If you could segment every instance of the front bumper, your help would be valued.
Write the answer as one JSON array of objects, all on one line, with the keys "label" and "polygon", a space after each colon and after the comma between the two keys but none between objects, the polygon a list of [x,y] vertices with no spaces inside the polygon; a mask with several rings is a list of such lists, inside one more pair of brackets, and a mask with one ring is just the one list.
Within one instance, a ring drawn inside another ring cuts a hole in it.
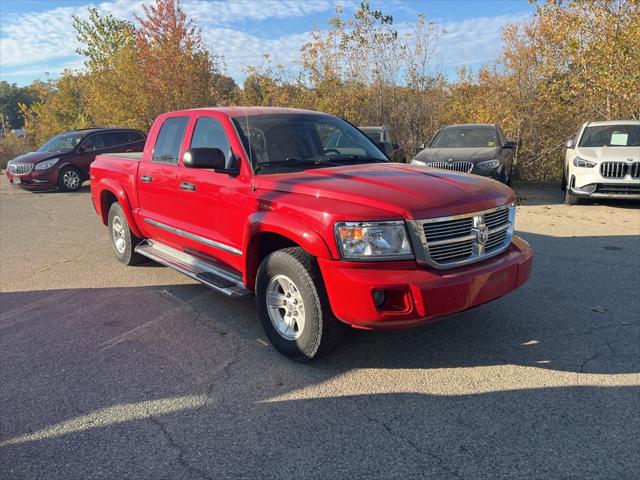
[{"label": "front bumper", "polygon": [[[391,265],[357,262],[334,261],[319,259],[319,264],[333,312],[338,319],[357,328],[372,329],[394,329],[411,327],[430,322],[439,318],[472,308],[498,298],[518,288],[529,278],[532,264],[533,251],[524,240],[514,235],[512,243],[506,251],[498,256],[475,264],[446,271],[418,267],[415,262],[399,262]],[[387,292],[395,299],[393,308],[388,309],[375,307],[373,292],[381,290]]]},{"label": "front bumper", "polygon": [[59,173],[59,169],[55,168],[51,168],[47,170],[35,170],[35,167],[32,171],[26,174],[12,174],[7,170],[5,173],[12,186],[17,187],[30,189],[41,188],[51,188],[57,186]]},{"label": "front bumper", "polygon": [[585,168],[571,167],[570,174],[569,190],[574,195],[584,198],[621,199],[636,200],[640,199],[640,179],[629,176],[621,178],[608,178],[601,175],[599,165],[592,168]]}]

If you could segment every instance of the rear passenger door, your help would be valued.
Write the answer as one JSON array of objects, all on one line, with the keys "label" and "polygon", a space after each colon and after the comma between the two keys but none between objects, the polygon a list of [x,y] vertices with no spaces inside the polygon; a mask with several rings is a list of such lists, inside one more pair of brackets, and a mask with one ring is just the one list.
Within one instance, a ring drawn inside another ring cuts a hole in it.
[{"label": "rear passenger door", "polygon": [[179,210],[177,203],[178,177],[178,164],[184,149],[183,140],[190,118],[189,116],[167,117],[161,126],[150,158],[141,161],[138,170],[137,189],[140,206],[139,217],[144,224],[144,228],[151,238],[176,247],[181,245],[180,239],[173,230],[176,226]]}]

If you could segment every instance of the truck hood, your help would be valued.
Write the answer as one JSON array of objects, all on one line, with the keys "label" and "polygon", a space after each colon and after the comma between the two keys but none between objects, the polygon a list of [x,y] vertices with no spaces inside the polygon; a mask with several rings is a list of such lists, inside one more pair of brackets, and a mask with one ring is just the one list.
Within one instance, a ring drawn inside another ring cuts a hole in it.
[{"label": "truck hood", "polygon": [[[299,172],[255,176],[256,189],[310,196],[318,199],[318,210],[325,208],[321,199],[329,199],[361,205],[381,211],[382,217],[397,216],[416,219],[454,215],[484,210],[514,202],[515,196],[512,190],[496,181],[473,175],[396,163],[385,163],[313,169]],[[295,209],[295,196],[273,196],[273,200],[291,204]]]},{"label": "truck hood", "polygon": [[59,157],[67,152],[38,152],[36,151],[27,153],[15,158],[10,162],[17,163],[37,163],[46,159]]},{"label": "truck hood", "polygon": [[607,161],[640,161],[640,146],[622,147],[608,147],[580,147],[576,149],[576,154],[583,159],[596,162]]},{"label": "truck hood", "polygon": [[432,161],[447,161],[450,159],[453,161],[480,161],[494,159],[499,155],[499,147],[471,147],[469,148],[427,148],[423,150],[416,155],[415,159],[423,162]]}]

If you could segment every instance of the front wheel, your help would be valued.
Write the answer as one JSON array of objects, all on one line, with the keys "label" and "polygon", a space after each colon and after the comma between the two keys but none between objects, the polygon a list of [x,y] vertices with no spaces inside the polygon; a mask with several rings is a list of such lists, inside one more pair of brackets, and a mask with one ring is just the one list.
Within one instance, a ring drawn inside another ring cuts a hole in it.
[{"label": "front wheel", "polygon": [[566,185],[565,192],[565,204],[570,205],[579,205],[585,202],[584,201],[581,197],[575,195],[571,192],[571,188],[573,183],[573,176],[572,179],[571,184],[567,183]]},{"label": "front wheel", "polygon": [[134,251],[136,245],[142,240],[132,234],[123,211],[119,203],[115,202],[110,207],[108,219],[108,226],[110,234],[112,246],[116,257],[120,262],[126,265],[133,265],[142,262],[145,258]]},{"label": "front wheel", "polygon": [[63,168],[60,173],[58,180],[58,186],[61,191],[68,192],[74,192],[80,189],[82,182],[81,174],[76,168],[67,166]]},{"label": "front wheel", "polygon": [[330,350],[340,339],[345,329],[344,325],[333,316],[321,276],[314,258],[307,254],[303,249],[295,247],[273,252],[264,259],[259,268],[256,281],[256,300],[261,322],[267,336],[276,349],[285,356],[297,361],[308,361]]}]

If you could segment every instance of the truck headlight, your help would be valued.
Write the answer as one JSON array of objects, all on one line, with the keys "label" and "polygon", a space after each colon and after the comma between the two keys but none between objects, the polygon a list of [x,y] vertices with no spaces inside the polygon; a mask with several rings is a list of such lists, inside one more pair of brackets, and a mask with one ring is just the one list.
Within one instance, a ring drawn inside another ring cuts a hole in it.
[{"label": "truck headlight", "polygon": [[577,167],[590,168],[595,167],[596,163],[583,159],[577,156],[573,158],[573,165]]},{"label": "truck headlight", "polygon": [[342,257],[346,259],[379,260],[392,260],[413,258],[411,247],[405,226],[404,221],[382,221],[380,222],[340,222],[335,224],[335,233],[338,246]]},{"label": "truck headlight", "polygon": [[52,167],[53,166],[59,161],[59,158],[52,158],[36,164],[35,166],[35,170],[45,170]]},{"label": "truck headlight", "polygon": [[483,161],[478,163],[477,166],[482,169],[493,169],[497,168],[500,164],[500,161],[497,159],[490,159],[492,160]]}]

